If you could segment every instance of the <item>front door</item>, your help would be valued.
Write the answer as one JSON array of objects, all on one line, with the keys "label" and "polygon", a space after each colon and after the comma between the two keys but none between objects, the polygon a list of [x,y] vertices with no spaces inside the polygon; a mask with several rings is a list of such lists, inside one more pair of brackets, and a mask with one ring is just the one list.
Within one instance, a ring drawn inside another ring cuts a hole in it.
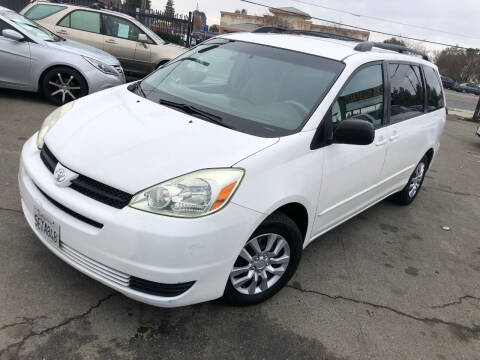
[{"label": "front door", "polygon": [[[112,15],[108,15],[104,14],[104,31],[105,35],[104,50],[118,58],[126,72],[140,72],[136,58],[136,52],[138,41],[138,36],[141,31],[138,27],[128,20]],[[149,53],[149,48],[145,52]]]},{"label": "front door", "polygon": [[381,172],[385,159],[387,139],[387,130],[384,126],[385,107],[384,80],[383,65],[378,63],[364,65],[354,73],[332,106],[331,111],[323,121],[332,121],[333,132],[337,123],[347,119],[359,119],[371,122],[375,128],[375,138],[373,143],[369,145],[332,144],[320,149],[324,154],[323,181],[319,199],[313,231],[314,235],[319,235],[355,214],[382,197],[378,192]]},{"label": "front door", "polygon": [[0,19],[0,82],[4,87],[26,88],[31,87],[31,64],[30,43],[27,41],[18,41],[6,38],[2,36],[2,30],[7,29],[18,31]]}]

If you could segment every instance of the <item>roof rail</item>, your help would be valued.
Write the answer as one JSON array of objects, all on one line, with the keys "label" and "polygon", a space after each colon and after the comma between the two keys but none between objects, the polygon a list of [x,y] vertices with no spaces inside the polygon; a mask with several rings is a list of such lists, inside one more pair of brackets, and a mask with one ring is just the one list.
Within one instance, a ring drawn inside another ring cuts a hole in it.
[{"label": "roof rail", "polygon": [[305,30],[289,29],[284,28],[280,27],[268,26],[263,26],[265,27],[260,27],[252,31],[252,33],[271,33],[290,34],[294,34],[314,36],[318,37],[349,41],[361,42],[362,40],[350,36],[331,33],[325,32]]},{"label": "roof rail", "polygon": [[400,45],[385,43],[372,42],[368,41],[364,41],[355,46],[354,50],[362,52],[367,52],[371,51],[373,47],[394,51],[401,53],[408,53],[412,54],[419,55],[426,61],[430,61],[429,57],[425,53]]}]

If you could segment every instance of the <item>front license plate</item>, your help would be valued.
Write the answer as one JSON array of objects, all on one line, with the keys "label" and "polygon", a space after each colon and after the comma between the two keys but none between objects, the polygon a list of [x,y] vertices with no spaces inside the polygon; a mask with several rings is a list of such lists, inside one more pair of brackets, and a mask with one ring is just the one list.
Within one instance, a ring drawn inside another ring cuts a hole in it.
[{"label": "front license plate", "polygon": [[43,237],[56,247],[59,247],[60,243],[60,225],[55,221],[48,215],[39,208],[35,207],[34,210],[34,223],[37,230],[41,233]]}]

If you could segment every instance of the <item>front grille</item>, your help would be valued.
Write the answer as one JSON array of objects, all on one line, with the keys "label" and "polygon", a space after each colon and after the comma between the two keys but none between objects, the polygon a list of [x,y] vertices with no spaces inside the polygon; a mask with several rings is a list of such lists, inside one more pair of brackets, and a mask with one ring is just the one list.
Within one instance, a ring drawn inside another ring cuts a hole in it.
[{"label": "front grille", "polygon": [[94,273],[100,277],[121,286],[128,287],[134,290],[152,295],[164,297],[174,297],[182,294],[192,287],[195,282],[194,281],[185,283],[171,284],[167,284],[157,283],[132,276],[100,263],[86,256],[60,241],[60,249],[63,254],[72,261],[76,263],[80,267],[88,270]]},{"label": "front grille", "polygon": [[37,188],[42,194],[45,198],[46,198],[54,205],[64,212],[75,218],[88,224],[94,227],[101,229],[104,225],[91,219],[79,214],[72,210],[66,207],[55,200],[48,195],[37,186]]},{"label": "front grille", "polygon": [[122,286],[128,287],[129,285],[130,276],[129,275],[102,264],[80,253],[62,242],[60,242],[60,249],[64,255],[81,267],[89,270],[99,276],[105,279],[115,283]]},{"label": "front grille", "polygon": [[[120,209],[126,206],[130,202],[132,195],[99,182],[83,175],[79,175],[77,179],[73,180],[70,187],[86,196],[110,206]],[[58,162],[56,158],[45,144],[40,154],[41,158],[46,167],[53,173]]]},{"label": "front grille", "polygon": [[146,280],[131,276],[130,281],[130,288],[142,292],[157,296],[168,297],[173,297],[181,295],[193,286],[194,281],[184,283],[170,284],[166,284],[158,283]]}]

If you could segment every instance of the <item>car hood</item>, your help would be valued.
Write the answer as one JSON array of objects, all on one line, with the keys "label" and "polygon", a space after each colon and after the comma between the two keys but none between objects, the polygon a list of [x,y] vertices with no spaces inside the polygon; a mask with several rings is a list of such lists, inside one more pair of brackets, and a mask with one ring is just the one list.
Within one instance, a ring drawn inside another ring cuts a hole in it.
[{"label": "car hood", "polygon": [[130,92],[126,86],[119,86],[78,100],[73,107],[50,131],[45,138],[45,143],[61,163],[72,170],[101,182],[132,194],[146,188],[164,181],[196,170],[208,168],[229,167],[252,154],[276,143],[279,138],[261,138],[229,129],[152,102]]},{"label": "car hood", "polygon": [[46,42],[49,46],[58,49],[62,51],[67,51],[78,55],[90,57],[103,62],[109,65],[118,65],[119,63],[118,59],[104,51],[88,45],[76,41],[68,40],[63,41],[55,42]]}]

